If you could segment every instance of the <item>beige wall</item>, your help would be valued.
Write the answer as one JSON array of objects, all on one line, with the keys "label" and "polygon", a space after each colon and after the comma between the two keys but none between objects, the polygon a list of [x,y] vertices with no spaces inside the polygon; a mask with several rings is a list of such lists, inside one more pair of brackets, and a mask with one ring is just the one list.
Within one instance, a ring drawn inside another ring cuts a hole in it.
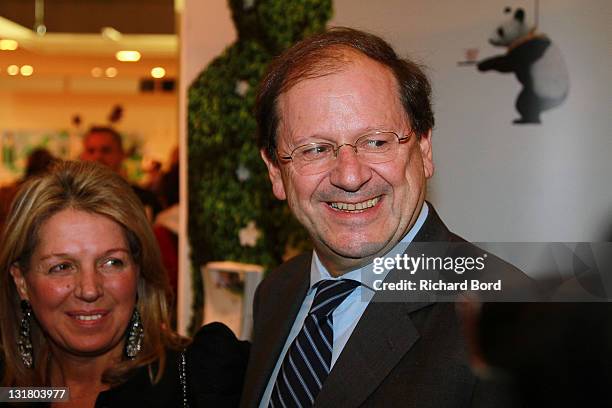
[{"label": "beige wall", "polygon": [[[117,62],[110,58],[87,58],[64,55],[42,55],[22,50],[15,52],[0,51],[0,135],[6,131],[67,131],[76,136],[92,124],[103,125],[109,124],[107,117],[115,105],[121,105],[124,109],[123,117],[116,127],[121,132],[142,141],[144,158],[166,162],[172,149],[178,144],[178,90],[173,93],[139,93],[139,82],[153,66],[165,66],[168,78],[176,78],[178,61],[166,58],[144,59],[135,66]],[[5,68],[12,64],[20,65],[27,64],[34,66],[34,73],[31,77],[9,76]],[[103,67],[114,66],[119,70],[116,78],[92,78],[91,69],[96,66]],[[7,182],[16,175],[4,171],[0,165],[0,184]],[[79,129],[72,124],[72,117],[78,114],[83,121]],[[79,153],[77,144],[71,151],[73,158]]]},{"label": "beige wall", "polygon": [[94,124],[108,124],[107,118],[113,106],[120,103],[124,109],[124,117],[116,127],[119,131],[131,134],[141,135],[146,142],[145,151],[153,157],[165,161],[171,149],[177,142],[176,95],[151,96],[147,95],[105,95],[27,92],[29,93],[0,93],[0,129],[36,130],[59,129],[77,130],[71,123],[72,115],[79,114],[83,121],[82,128]]}]

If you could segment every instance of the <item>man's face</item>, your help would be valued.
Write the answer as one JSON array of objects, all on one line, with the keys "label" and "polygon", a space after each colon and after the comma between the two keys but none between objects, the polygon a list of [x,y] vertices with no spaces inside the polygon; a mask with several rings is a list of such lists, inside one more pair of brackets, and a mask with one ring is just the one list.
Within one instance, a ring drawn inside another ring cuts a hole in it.
[{"label": "man's face", "polygon": [[[390,162],[375,164],[364,163],[349,145],[340,149],[333,167],[325,172],[307,176],[299,174],[291,161],[274,164],[262,153],[268,167],[275,197],[287,200],[293,213],[309,232],[318,254],[330,273],[339,275],[366,264],[391,249],[407,232],[418,216],[424,200],[426,179],[433,174],[430,131],[419,139],[411,133],[411,127],[399,99],[397,82],[391,72],[384,66],[362,55],[347,53],[350,61],[344,64],[340,72],[322,77],[303,80],[278,98],[279,126],[277,131],[279,156],[288,155],[297,147],[312,142],[330,142],[336,145],[355,142],[358,137],[373,130],[394,131],[401,137],[411,135],[408,141],[399,145],[397,156]],[[338,209],[347,207],[339,204],[371,203],[374,199],[375,205],[369,208],[351,211]]]},{"label": "man's face", "polygon": [[114,172],[120,172],[124,156],[121,146],[117,142],[112,135],[106,132],[92,132],[85,137],[84,144],[84,149],[80,159],[87,161],[94,161],[110,167]]}]

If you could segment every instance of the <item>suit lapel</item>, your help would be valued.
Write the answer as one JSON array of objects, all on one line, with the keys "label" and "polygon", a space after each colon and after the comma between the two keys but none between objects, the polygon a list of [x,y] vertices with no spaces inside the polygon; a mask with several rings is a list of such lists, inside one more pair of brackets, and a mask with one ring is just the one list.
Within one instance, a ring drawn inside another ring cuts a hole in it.
[{"label": "suit lapel", "polygon": [[243,406],[257,406],[262,397],[270,377],[284,345],[310,284],[310,264],[313,253],[309,253],[283,265],[275,272],[277,281],[267,287],[271,290],[259,294],[275,300],[267,300],[262,303],[272,306],[264,310],[256,311],[256,315],[258,327],[251,351],[251,358],[245,384],[243,399]]},{"label": "suit lapel", "polygon": [[319,407],[358,406],[373,392],[392,369],[417,341],[419,335],[409,316],[410,313],[427,305],[423,303],[371,303],[367,308],[332,370],[315,402],[315,406]]},{"label": "suit lapel", "polygon": [[421,228],[414,238],[413,242],[447,242],[456,240],[456,236],[453,235],[444,224],[431,204],[427,202],[428,206],[428,216]]},{"label": "suit lapel", "polygon": [[[376,302],[383,293],[379,292],[374,297],[365,311],[332,370],[315,402],[316,407],[359,406],[374,391],[418,340],[419,334],[409,315],[432,303],[386,302]],[[429,214],[425,222],[415,237],[414,242],[451,241],[452,236],[429,203]],[[396,281],[400,279],[403,271],[391,270],[384,281]],[[410,253],[411,245],[405,252]]]}]

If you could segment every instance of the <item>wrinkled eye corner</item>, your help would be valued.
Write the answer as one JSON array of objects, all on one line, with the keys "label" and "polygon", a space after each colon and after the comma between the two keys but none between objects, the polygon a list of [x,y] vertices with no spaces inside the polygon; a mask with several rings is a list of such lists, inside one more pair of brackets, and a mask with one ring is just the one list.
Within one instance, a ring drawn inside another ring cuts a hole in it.
[{"label": "wrinkled eye corner", "polygon": [[410,135],[406,135],[403,137],[399,137],[398,135],[398,139],[399,143],[402,143],[406,141],[410,138],[411,135],[409,134]]},{"label": "wrinkled eye corner", "polygon": [[277,152],[277,157],[279,161],[285,162],[292,161],[292,157],[291,156],[281,155]]}]

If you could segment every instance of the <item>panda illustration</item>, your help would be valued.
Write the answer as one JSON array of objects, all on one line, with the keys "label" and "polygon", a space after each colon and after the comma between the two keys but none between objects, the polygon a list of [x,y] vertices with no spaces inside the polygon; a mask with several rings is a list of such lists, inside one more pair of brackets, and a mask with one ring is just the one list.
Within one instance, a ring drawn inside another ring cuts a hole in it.
[{"label": "panda illustration", "polygon": [[[518,124],[540,124],[540,113],[560,105],[566,99],[569,89],[569,78],[566,66],[560,51],[545,34],[535,34],[535,28],[530,29],[525,22],[525,11],[519,7],[511,18],[496,29],[489,41],[494,46],[508,47],[506,54],[492,57],[477,63],[478,70],[483,72],[492,70],[504,73],[514,72],[518,80],[523,87],[516,101],[515,106],[521,117],[512,122]],[[506,8],[505,13],[511,13],[512,9]]]}]

